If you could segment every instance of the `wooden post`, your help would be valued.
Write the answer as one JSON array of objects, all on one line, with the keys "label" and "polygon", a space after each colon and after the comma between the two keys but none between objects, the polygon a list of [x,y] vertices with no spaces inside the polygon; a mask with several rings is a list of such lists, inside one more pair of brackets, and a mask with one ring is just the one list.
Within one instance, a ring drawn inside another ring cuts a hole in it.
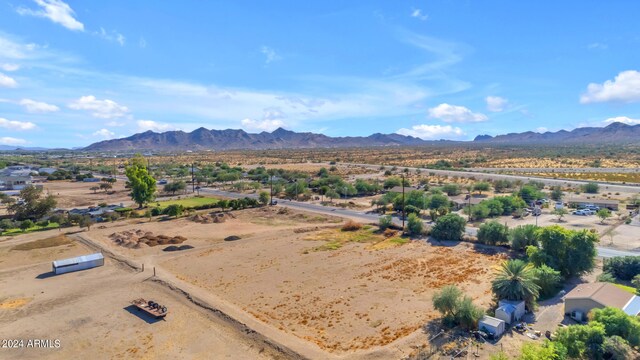
[{"label": "wooden post", "polygon": [[142,272],[144,272],[144,262],[142,265]]},{"label": "wooden post", "polygon": [[157,268],[153,267],[154,276],[156,276],[156,269]]}]

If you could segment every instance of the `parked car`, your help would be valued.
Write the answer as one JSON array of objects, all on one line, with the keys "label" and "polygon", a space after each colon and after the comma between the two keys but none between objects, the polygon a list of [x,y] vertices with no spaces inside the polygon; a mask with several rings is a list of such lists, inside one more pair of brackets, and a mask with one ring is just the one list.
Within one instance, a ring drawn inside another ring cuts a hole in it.
[{"label": "parked car", "polygon": [[572,213],[574,215],[585,216],[590,215],[584,210],[577,210]]}]

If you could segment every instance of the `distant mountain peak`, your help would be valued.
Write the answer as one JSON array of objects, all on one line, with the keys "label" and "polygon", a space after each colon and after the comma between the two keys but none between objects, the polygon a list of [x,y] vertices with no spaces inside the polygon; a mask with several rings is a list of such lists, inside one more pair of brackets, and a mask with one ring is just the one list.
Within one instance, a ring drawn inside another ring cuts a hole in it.
[{"label": "distant mountain peak", "polygon": [[630,125],[618,122],[614,122],[604,127],[587,127],[577,128],[570,131],[562,130],[555,132],[548,132],[540,133],[529,131],[521,133],[511,133],[504,135],[498,135],[494,137],[483,135],[477,136],[473,142],[503,143],[516,144],[556,144],[579,143],[589,144],[590,143],[626,143],[637,142],[640,137],[640,125]]}]

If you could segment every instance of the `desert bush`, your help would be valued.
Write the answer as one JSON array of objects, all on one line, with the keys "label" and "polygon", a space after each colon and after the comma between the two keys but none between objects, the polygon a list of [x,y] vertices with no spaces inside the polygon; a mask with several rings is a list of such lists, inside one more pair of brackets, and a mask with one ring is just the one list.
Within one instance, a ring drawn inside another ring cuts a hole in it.
[{"label": "desert bush", "polygon": [[341,229],[343,231],[357,231],[361,229],[362,229],[362,224],[359,223],[352,220],[350,220],[345,223],[345,225],[344,223]]}]

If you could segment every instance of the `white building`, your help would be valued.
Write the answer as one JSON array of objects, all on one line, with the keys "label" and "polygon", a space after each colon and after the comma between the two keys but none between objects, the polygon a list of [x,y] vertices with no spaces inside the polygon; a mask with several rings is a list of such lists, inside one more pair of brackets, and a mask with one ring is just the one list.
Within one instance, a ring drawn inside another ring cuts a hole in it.
[{"label": "white building", "polygon": [[485,315],[478,323],[478,329],[486,332],[491,334],[495,337],[501,336],[505,331],[506,324],[503,320],[493,317]]},{"label": "white building", "polygon": [[101,252],[62,260],[57,260],[52,262],[52,270],[56,275],[70,272],[88,269],[104,265],[104,257]]},{"label": "white building", "polygon": [[525,301],[519,301],[499,300],[499,306],[495,312],[495,317],[504,321],[508,324],[512,324],[514,322],[520,321],[525,314]]}]

